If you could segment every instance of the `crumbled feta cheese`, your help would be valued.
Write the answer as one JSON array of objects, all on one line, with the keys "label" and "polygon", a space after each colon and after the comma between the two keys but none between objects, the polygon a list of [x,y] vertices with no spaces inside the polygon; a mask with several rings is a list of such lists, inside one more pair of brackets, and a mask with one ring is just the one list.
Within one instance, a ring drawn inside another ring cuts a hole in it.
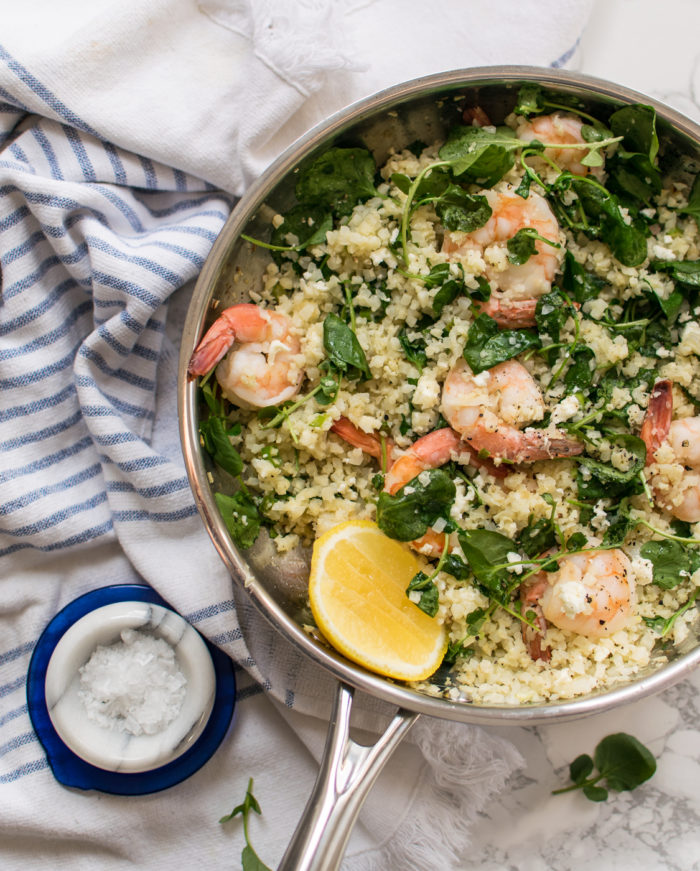
[{"label": "crumbled feta cheese", "polygon": [[580,614],[589,614],[593,609],[587,593],[586,587],[579,581],[572,580],[561,582],[556,586],[556,590],[562,609],[566,616],[572,619]]}]

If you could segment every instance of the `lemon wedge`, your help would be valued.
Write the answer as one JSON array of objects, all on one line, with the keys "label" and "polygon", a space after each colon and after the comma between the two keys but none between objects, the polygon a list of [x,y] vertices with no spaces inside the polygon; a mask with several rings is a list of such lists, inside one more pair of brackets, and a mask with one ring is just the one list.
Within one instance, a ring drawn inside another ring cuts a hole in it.
[{"label": "lemon wedge", "polygon": [[330,644],[349,659],[376,673],[399,680],[422,680],[432,674],[440,664],[447,648],[447,635],[443,626],[419,609],[406,595],[406,587],[421,565],[407,546],[386,536],[374,522],[353,520],[339,524],[317,539],[313,548],[309,585],[310,605],[318,627]]}]

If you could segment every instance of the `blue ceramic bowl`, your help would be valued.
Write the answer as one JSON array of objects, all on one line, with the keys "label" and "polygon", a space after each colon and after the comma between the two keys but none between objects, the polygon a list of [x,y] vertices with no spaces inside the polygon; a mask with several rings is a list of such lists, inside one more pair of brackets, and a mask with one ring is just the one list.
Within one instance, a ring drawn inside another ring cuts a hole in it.
[{"label": "blue ceramic bowl", "polygon": [[[130,795],[153,793],[181,782],[200,768],[215,752],[232,724],[236,687],[233,664],[229,657],[202,637],[150,587],[135,583],[98,588],[72,601],[56,615],[43,632],[33,652],[28,671],[27,696],[30,717],[56,779],[64,785],[85,790],[94,789],[111,794]],[[142,629],[166,640],[177,649],[178,662],[187,679],[187,691],[180,715],[159,734],[134,736],[102,727],[90,720],[77,694],[80,669],[97,645],[108,645],[119,640],[122,629]]]}]

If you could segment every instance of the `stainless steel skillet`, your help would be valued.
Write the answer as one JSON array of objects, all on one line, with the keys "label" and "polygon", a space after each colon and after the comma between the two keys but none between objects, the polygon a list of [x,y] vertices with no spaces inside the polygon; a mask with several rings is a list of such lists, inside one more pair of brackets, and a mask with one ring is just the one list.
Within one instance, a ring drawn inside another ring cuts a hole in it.
[{"label": "stainless steel skillet", "polygon": [[[333,144],[363,145],[372,151],[379,165],[385,161],[391,148],[402,148],[418,139],[427,143],[443,138],[446,129],[457,121],[462,102],[482,106],[496,123],[510,112],[521,84],[533,82],[559,94],[579,96],[593,114],[631,103],[651,104],[657,110],[664,166],[697,169],[700,164],[700,127],[677,112],[645,96],[609,82],[564,71],[524,67],[487,67],[443,73],[400,84],[341,111],[300,138],[271,165],[240,201],[216,241],[194,289],[182,338],[178,400],[182,445],[188,476],[202,519],[235,584],[245,590],[259,610],[287,640],[338,680],[338,688],[320,777],[280,869],[334,869],[340,864],[349,833],[365,795],[388,757],[419,714],[484,725],[528,725],[576,719],[626,704],[668,687],[685,676],[700,663],[700,627],[675,651],[656,651],[648,668],[627,683],[565,702],[517,706],[481,705],[428,695],[363,670],[312,638],[301,626],[310,622],[303,569],[309,554],[301,551],[281,559],[264,542],[241,554],[231,541],[212,494],[226,483],[200,449],[198,433],[199,410],[195,384],[186,380],[186,366],[204,328],[213,320],[212,299],[227,305],[246,298],[258,283],[270,255],[240,239],[241,233],[265,239],[271,216],[292,206],[295,172],[299,166]],[[354,687],[398,707],[396,716],[374,747],[364,747],[349,739],[349,722]]]}]

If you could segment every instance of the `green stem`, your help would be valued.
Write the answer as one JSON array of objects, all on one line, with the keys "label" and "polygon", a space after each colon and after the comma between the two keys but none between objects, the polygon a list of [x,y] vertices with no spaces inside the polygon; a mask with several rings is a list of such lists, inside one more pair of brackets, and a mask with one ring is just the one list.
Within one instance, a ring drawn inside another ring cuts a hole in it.
[{"label": "green stem", "polygon": [[591,778],[581,782],[581,783],[572,785],[567,787],[552,791],[551,794],[554,795],[562,794],[574,791],[578,789],[583,789],[584,787],[594,785],[600,781],[605,776],[600,773],[597,777]]},{"label": "green stem", "polygon": [[306,402],[322,389],[322,385],[320,383],[307,394],[301,397],[286,409],[283,409],[269,421],[261,425],[261,429],[266,429],[275,428]]},{"label": "green stem", "polygon": [[638,525],[644,526],[656,534],[664,538],[684,544],[700,545],[700,539],[694,538],[687,538],[675,535],[659,529],[653,526],[652,524],[641,518],[635,517],[630,518]]},{"label": "green stem", "polygon": [[412,209],[412,204],[419,186],[425,176],[434,169],[443,166],[449,166],[449,161],[440,161],[428,165],[419,173],[413,181],[408,191],[401,218],[400,235],[403,260],[406,266],[408,266],[408,226]]}]

